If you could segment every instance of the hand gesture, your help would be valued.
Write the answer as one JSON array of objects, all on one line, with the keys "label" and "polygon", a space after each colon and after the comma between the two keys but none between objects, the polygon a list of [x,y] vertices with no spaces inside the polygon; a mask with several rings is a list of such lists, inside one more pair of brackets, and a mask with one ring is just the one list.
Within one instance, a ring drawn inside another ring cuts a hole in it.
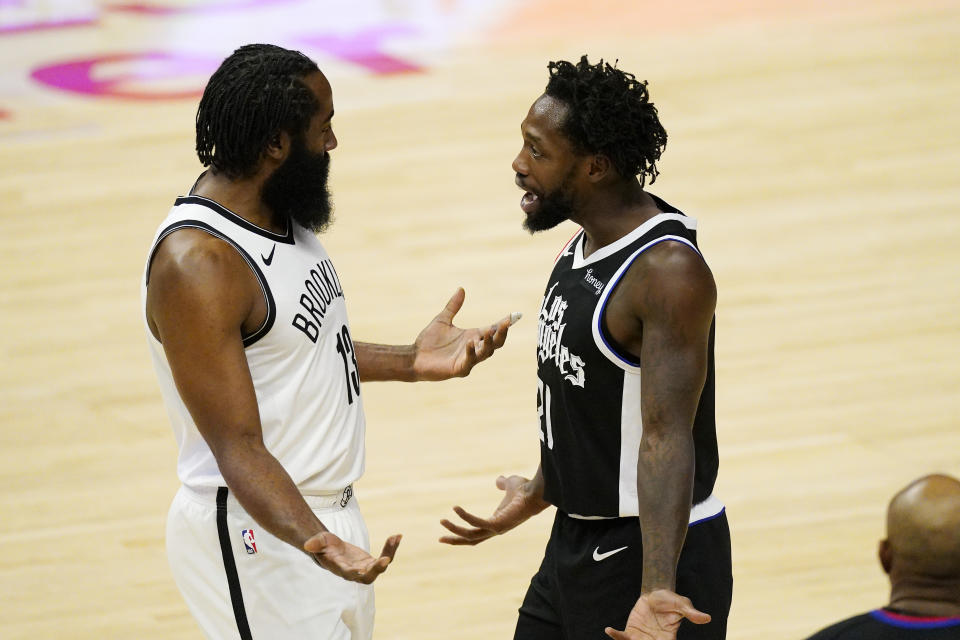
[{"label": "hand gesture", "polygon": [[519,319],[520,313],[511,314],[485,329],[476,328],[464,330],[453,325],[453,318],[463,305],[466,293],[459,287],[444,308],[419,334],[414,344],[415,353],[413,367],[417,380],[441,380],[468,375],[475,364],[486,359],[505,343],[508,328]]},{"label": "hand gesture", "polygon": [[631,611],[624,632],[609,627],[605,629],[606,634],[615,640],[675,640],[677,631],[684,617],[694,623],[701,624],[708,623],[711,619],[710,615],[699,611],[693,607],[692,602],[687,598],[665,589],[659,589],[641,596]]},{"label": "hand gesture", "polygon": [[387,539],[379,558],[374,558],[361,548],[344,541],[331,532],[325,531],[313,536],[304,543],[304,550],[310,553],[321,567],[349,581],[370,584],[386,569],[393,559],[401,539],[401,535],[394,535]]},{"label": "hand gesture", "polygon": [[496,535],[504,533],[544,510],[550,504],[543,500],[541,496],[531,491],[528,486],[529,480],[523,477],[514,475],[507,478],[499,475],[495,485],[506,493],[490,519],[480,518],[457,506],[453,509],[471,528],[461,526],[444,519],[440,523],[454,535],[441,537],[440,542],[453,545],[475,545]]}]

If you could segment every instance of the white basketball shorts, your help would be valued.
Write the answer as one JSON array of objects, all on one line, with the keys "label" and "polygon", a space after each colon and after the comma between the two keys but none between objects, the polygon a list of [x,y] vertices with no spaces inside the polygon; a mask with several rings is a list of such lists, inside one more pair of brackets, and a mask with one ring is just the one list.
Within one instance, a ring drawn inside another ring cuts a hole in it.
[{"label": "white basketball shorts", "polygon": [[[268,533],[251,518],[226,488],[197,490],[181,487],[173,501],[168,514],[166,538],[168,558],[175,581],[193,615],[207,637],[213,640],[368,640],[372,637],[374,614],[373,586],[347,581],[318,566],[308,555]],[[305,496],[305,500],[328,529],[342,539],[369,551],[369,536],[358,506],[349,487],[342,492],[324,496]]]}]

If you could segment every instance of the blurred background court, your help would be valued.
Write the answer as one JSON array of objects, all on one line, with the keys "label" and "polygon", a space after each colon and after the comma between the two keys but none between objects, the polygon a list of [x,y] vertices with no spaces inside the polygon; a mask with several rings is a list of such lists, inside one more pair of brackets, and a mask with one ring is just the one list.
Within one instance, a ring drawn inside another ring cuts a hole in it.
[{"label": "blurred background court", "polygon": [[0,2],[0,638],[200,638],[168,572],[163,540],[165,512],[176,489],[175,448],[146,350],[139,305],[139,279],[152,233],[177,196],[187,191],[200,169],[192,149],[196,98],[217,63],[239,44],[266,40],[302,50],[315,58],[333,83],[338,141],[331,173],[337,221],[323,239],[341,274],[356,339],[408,343],[460,284],[468,290],[461,325],[487,323],[512,310],[525,313],[502,351],[467,379],[435,384],[371,384],[363,389],[368,418],[368,471],[356,488],[376,547],[392,532],[405,534],[394,566],[378,582],[378,639],[510,638],[521,597],[541,558],[552,516],[546,515],[474,549],[437,544],[452,504],[486,514],[500,499],[493,482],[498,473],[532,473],[538,460],[534,360],[537,312],[552,258],[575,229],[570,223],[532,238],[524,233],[510,164],[520,144],[519,123],[545,85],[547,60],[603,57],[647,80],[670,138],[653,191],[699,220],[700,243],[718,281],[717,398],[721,464],[717,493],[727,503],[734,544],[735,590],[730,639],[801,638],[836,618],[882,605],[888,588],[874,555],[888,498],[906,482],[929,471],[960,472],[960,2],[939,0],[725,1],[462,1],[152,0]]}]

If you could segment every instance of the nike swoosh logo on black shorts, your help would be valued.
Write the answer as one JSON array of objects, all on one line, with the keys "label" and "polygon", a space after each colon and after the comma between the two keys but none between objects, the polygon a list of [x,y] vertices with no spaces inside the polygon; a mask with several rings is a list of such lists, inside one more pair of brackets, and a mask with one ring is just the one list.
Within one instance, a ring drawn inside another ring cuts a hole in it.
[{"label": "nike swoosh logo on black shorts", "polygon": [[628,546],[625,546],[602,553],[599,552],[599,546],[593,551],[593,559],[598,562],[603,560],[615,554],[628,548]]}]

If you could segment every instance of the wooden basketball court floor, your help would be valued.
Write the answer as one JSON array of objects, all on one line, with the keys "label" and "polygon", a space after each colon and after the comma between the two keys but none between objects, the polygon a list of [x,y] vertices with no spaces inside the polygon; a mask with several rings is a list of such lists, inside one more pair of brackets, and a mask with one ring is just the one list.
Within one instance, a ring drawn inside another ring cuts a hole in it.
[{"label": "wooden basketball court floor", "polygon": [[[370,384],[363,389],[368,418],[368,470],[356,488],[376,546],[394,531],[405,534],[395,563],[378,581],[378,639],[511,638],[516,609],[541,556],[552,517],[546,514],[477,548],[452,548],[436,543],[454,503],[484,514],[500,500],[493,481],[499,473],[532,473],[537,463],[534,350],[537,312],[552,257],[574,230],[570,224],[532,238],[523,231],[510,163],[519,147],[519,122],[544,86],[548,59],[602,56],[647,80],[670,137],[654,192],[700,219],[700,241],[718,282],[717,397],[721,464],[717,493],[727,503],[733,538],[735,590],[730,639],[801,638],[832,620],[884,604],[888,586],[874,556],[887,500],[904,483],[932,471],[960,474],[960,73],[960,3],[943,1],[723,2],[600,2],[499,3],[473,28],[419,47],[415,38],[399,42],[397,57],[415,62],[405,74],[316,53],[333,84],[340,144],[332,160],[337,222],[324,238],[345,284],[354,336],[367,341],[408,342],[460,284],[468,291],[461,324],[485,323],[513,310],[525,313],[501,352],[467,379],[434,384]],[[165,512],[176,487],[175,448],[145,347],[137,297],[142,263],[155,226],[200,170],[191,150],[195,98],[143,99],[77,94],[31,80],[31,70],[42,64],[128,50],[142,51],[201,35],[184,22],[193,4],[169,2],[167,14],[89,3],[95,21],[58,29],[0,31],[0,222],[0,638],[199,638],[166,566],[163,537]],[[452,2],[366,3],[391,18],[467,15],[478,3]],[[304,23],[333,24],[351,17],[340,3],[298,3],[280,2]],[[292,42],[232,15],[228,28],[250,40]],[[171,91],[202,87],[200,75],[174,81]],[[222,38],[211,50],[221,59],[236,43]],[[144,81],[146,94],[166,87]]]}]

